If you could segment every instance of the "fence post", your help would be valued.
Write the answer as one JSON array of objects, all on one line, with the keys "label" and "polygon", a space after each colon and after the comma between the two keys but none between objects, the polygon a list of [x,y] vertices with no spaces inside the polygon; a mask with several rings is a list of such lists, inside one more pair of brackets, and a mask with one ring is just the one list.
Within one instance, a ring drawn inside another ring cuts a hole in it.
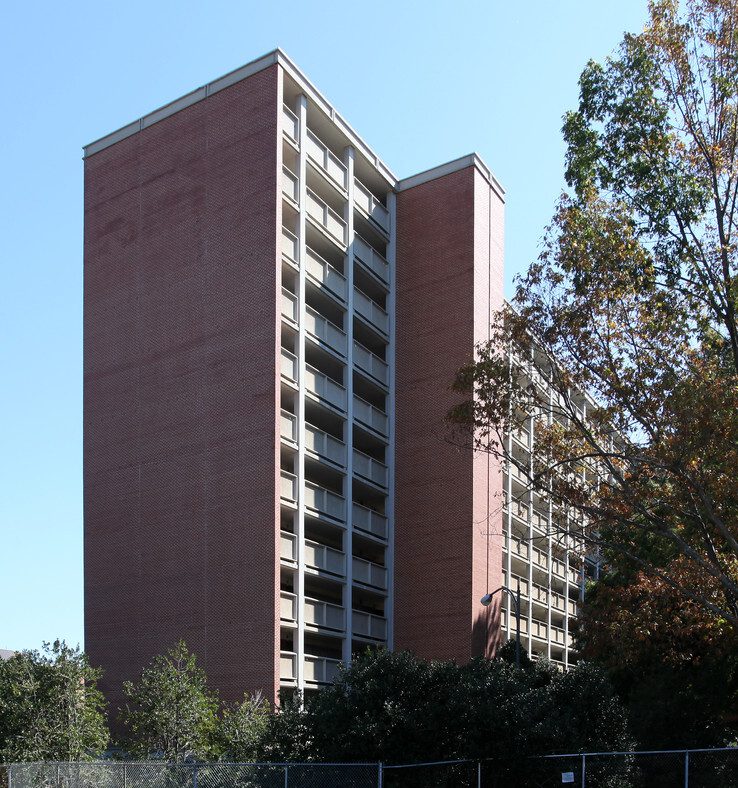
[{"label": "fence post", "polygon": [[289,770],[289,766],[285,764],[284,771],[284,788],[288,788],[289,782],[289,776],[288,778]]},{"label": "fence post", "polygon": [[685,750],[684,776],[684,784],[685,788],[688,788],[689,784],[689,750]]},{"label": "fence post", "polygon": [[58,762],[56,765],[56,788],[61,788],[60,781],[60,766]]},{"label": "fence post", "polygon": [[581,781],[581,788],[586,788],[586,754],[582,754],[582,758]]},{"label": "fence post", "polygon": [[7,780],[8,788],[12,788],[12,764],[9,764],[7,768]]},{"label": "fence post", "polygon": [[477,777],[477,788],[481,788],[482,783],[481,779],[482,773],[481,761],[478,762]]},{"label": "fence post", "polygon": [[378,766],[378,788],[383,788],[383,763],[379,761]]},{"label": "fence post", "polygon": [[192,788],[198,788],[198,768],[197,764],[193,765]]}]

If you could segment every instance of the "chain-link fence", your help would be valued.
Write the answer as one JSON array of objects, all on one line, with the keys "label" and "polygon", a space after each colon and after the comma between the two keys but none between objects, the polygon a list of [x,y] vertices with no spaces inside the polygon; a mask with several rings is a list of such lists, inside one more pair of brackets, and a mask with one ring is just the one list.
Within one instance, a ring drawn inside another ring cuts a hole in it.
[{"label": "chain-link fence", "polygon": [[380,781],[380,764],[295,764],[234,764],[220,763],[198,764],[171,764],[152,762],[125,762],[105,761],[72,763],[32,763],[14,764],[8,767],[8,788],[376,788]]},{"label": "chain-link fence", "polygon": [[158,762],[105,761],[73,763],[27,763],[10,765],[0,770],[0,788],[510,788],[549,788],[567,784],[580,788],[727,788],[738,785],[738,748],[696,750],[573,754],[525,758],[514,757],[481,761],[461,760],[408,764],[346,763],[179,764],[175,765]]}]

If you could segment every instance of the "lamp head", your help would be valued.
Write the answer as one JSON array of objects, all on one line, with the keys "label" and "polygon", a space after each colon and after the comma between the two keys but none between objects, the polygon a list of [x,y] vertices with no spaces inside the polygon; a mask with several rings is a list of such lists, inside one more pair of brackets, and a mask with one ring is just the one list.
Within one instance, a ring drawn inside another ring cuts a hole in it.
[{"label": "lamp head", "polygon": [[483,596],[480,601],[483,606],[488,606],[491,604],[493,596],[491,593],[488,593]]}]

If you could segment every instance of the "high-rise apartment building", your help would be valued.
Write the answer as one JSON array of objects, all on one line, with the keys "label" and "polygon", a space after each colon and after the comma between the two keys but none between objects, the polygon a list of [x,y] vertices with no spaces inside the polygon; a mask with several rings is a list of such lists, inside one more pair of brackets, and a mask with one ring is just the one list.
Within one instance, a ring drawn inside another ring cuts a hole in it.
[{"label": "high-rise apartment building", "polygon": [[[486,592],[521,576],[527,650],[566,663],[578,587],[563,546],[547,532],[554,514],[490,457],[460,450],[449,441],[443,419],[454,400],[449,388],[456,371],[489,335],[490,314],[502,305],[504,193],[486,166],[474,154],[408,178],[398,179],[282,52],[276,51],[85,147],[85,647],[93,663],[106,669],[102,684],[115,706],[123,680],[135,677],[152,656],[184,637],[226,700],[256,688],[275,698],[281,687],[318,688],[359,648],[410,648],[422,656],[463,660],[492,651],[501,637],[515,632],[508,615],[478,602]],[[531,445],[511,436],[516,452]]]}]

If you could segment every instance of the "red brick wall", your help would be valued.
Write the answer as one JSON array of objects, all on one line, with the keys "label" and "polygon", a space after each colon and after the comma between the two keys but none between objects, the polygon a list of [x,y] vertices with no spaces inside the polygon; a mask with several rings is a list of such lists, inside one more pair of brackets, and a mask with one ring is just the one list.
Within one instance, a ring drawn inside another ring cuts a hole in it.
[{"label": "red brick wall", "polygon": [[106,670],[102,684],[114,709],[119,704],[121,681],[137,676],[143,664],[181,638],[196,652],[213,685],[228,700],[257,688],[274,698],[278,685],[279,634],[278,587],[278,310],[277,242],[281,204],[277,192],[280,71],[275,65],[85,159],[84,410],[85,601],[85,647],[93,664]]},{"label": "red brick wall", "polygon": [[397,199],[396,465],[395,532],[395,648],[407,648],[424,657],[467,660],[484,649],[485,638],[492,642],[495,622],[478,602],[487,589],[499,585],[501,569],[500,536],[502,518],[496,511],[500,504],[501,479],[494,462],[453,445],[444,419],[455,398],[449,388],[459,367],[472,356],[475,342],[487,339],[490,308],[498,308],[502,299],[502,203],[472,166],[400,192]]}]

